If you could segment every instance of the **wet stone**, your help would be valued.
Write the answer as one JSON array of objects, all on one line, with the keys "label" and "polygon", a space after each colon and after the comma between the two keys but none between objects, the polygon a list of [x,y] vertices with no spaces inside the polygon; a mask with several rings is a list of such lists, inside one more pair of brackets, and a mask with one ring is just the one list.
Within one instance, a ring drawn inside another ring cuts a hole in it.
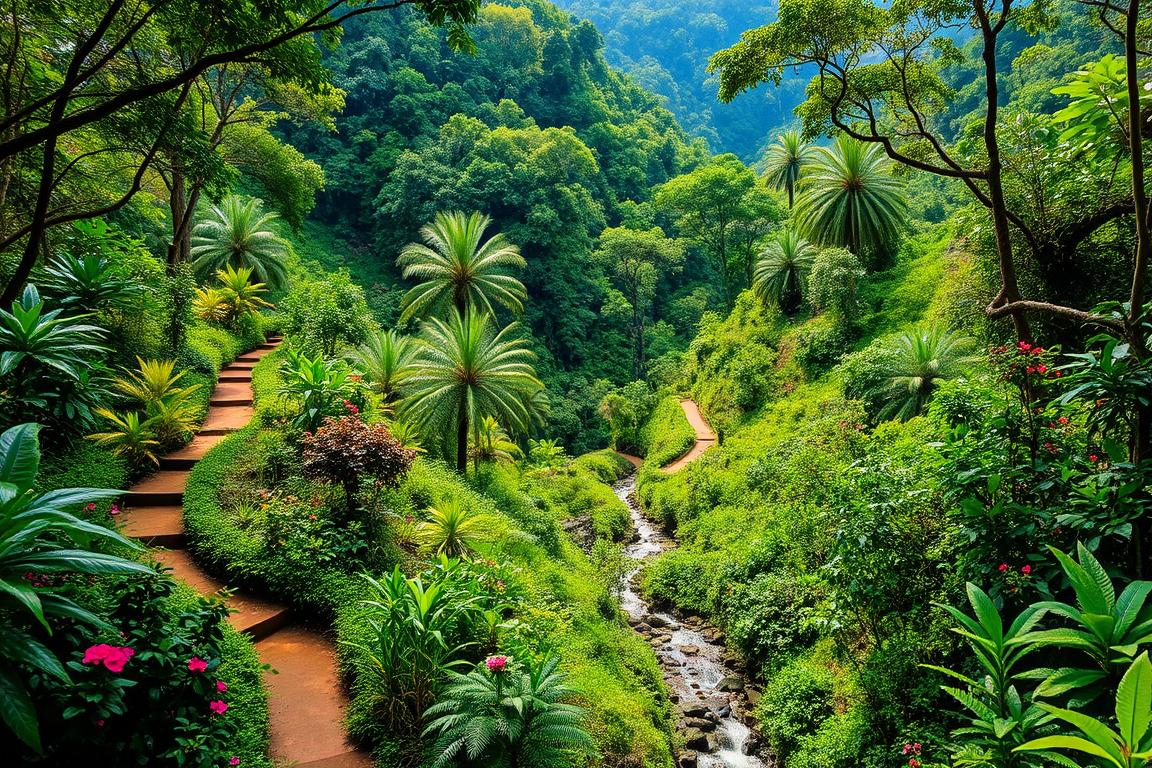
[{"label": "wet stone", "polygon": [[677,764],[679,768],[697,768],[698,764],[698,756],[696,752],[684,752],[679,757]]},{"label": "wet stone", "polygon": [[684,645],[679,648],[681,652],[686,655],[698,655],[700,652],[700,648],[695,645]]},{"label": "wet stone", "polygon": [[716,730],[716,723],[704,718],[694,718],[696,717],[686,719],[685,724],[688,729],[696,729],[705,732],[710,732]]},{"label": "wet stone", "polygon": [[736,676],[729,676],[720,680],[716,687],[718,691],[727,692],[739,692],[743,690],[745,686],[744,680]]},{"label": "wet stone", "polygon": [[698,729],[689,728],[684,732],[685,743],[688,748],[698,751],[707,752],[711,752],[712,748],[711,741],[706,733]]}]

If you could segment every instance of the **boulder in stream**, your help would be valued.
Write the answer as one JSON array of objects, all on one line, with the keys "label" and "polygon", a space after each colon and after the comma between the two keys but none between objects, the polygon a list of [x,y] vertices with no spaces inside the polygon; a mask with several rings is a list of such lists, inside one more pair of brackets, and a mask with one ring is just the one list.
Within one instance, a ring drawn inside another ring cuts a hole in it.
[{"label": "boulder in stream", "polygon": [[696,752],[686,751],[681,753],[677,762],[678,768],[697,768],[698,764],[698,756]]},{"label": "boulder in stream", "polygon": [[729,676],[721,679],[716,686],[717,690],[724,692],[739,692],[744,690],[745,684],[742,678],[735,676]]},{"label": "boulder in stream", "polygon": [[696,751],[711,752],[712,748],[711,741],[708,734],[698,729],[692,728],[688,728],[684,733],[685,743],[688,748]]}]

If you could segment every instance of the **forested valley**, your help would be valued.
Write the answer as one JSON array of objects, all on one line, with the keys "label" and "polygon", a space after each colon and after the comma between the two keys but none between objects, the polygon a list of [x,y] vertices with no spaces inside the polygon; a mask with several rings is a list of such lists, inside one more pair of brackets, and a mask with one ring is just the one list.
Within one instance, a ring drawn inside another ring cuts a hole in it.
[{"label": "forested valley", "polygon": [[483,0],[0,0],[0,746],[4,765],[129,767],[491,768],[1139,768],[1152,762],[1152,214],[1149,203],[1150,9],[1136,0],[784,1]]}]

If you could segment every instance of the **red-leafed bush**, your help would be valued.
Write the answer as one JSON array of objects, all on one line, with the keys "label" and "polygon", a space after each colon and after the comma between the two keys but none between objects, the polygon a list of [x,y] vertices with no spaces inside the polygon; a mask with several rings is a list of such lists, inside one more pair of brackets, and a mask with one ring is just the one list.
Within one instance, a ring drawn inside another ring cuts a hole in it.
[{"label": "red-leafed bush", "polygon": [[304,473],[323,482],[342,484],[346,493],[349,506],[353,505],[362,478],[373,478],[382,487],[396,487],[408,472],[417,452],[403,448],[383,424],[367,424],[353,414],[338,418],[328,417],[315,433],[304,435],[301,441]]}]

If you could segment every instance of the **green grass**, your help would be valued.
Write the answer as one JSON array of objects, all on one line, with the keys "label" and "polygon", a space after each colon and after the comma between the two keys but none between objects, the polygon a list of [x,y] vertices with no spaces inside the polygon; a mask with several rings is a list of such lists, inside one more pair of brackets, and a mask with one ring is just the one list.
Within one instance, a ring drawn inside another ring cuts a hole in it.
[{"label": "green grass", "polygon": [[641,440],[645,449],[644,457],[648,466],[661,467],[677,459],[693,447],[696,437],[695,432],[684,413],[678,397],[670,395],[661,399],[641,429]]}]

